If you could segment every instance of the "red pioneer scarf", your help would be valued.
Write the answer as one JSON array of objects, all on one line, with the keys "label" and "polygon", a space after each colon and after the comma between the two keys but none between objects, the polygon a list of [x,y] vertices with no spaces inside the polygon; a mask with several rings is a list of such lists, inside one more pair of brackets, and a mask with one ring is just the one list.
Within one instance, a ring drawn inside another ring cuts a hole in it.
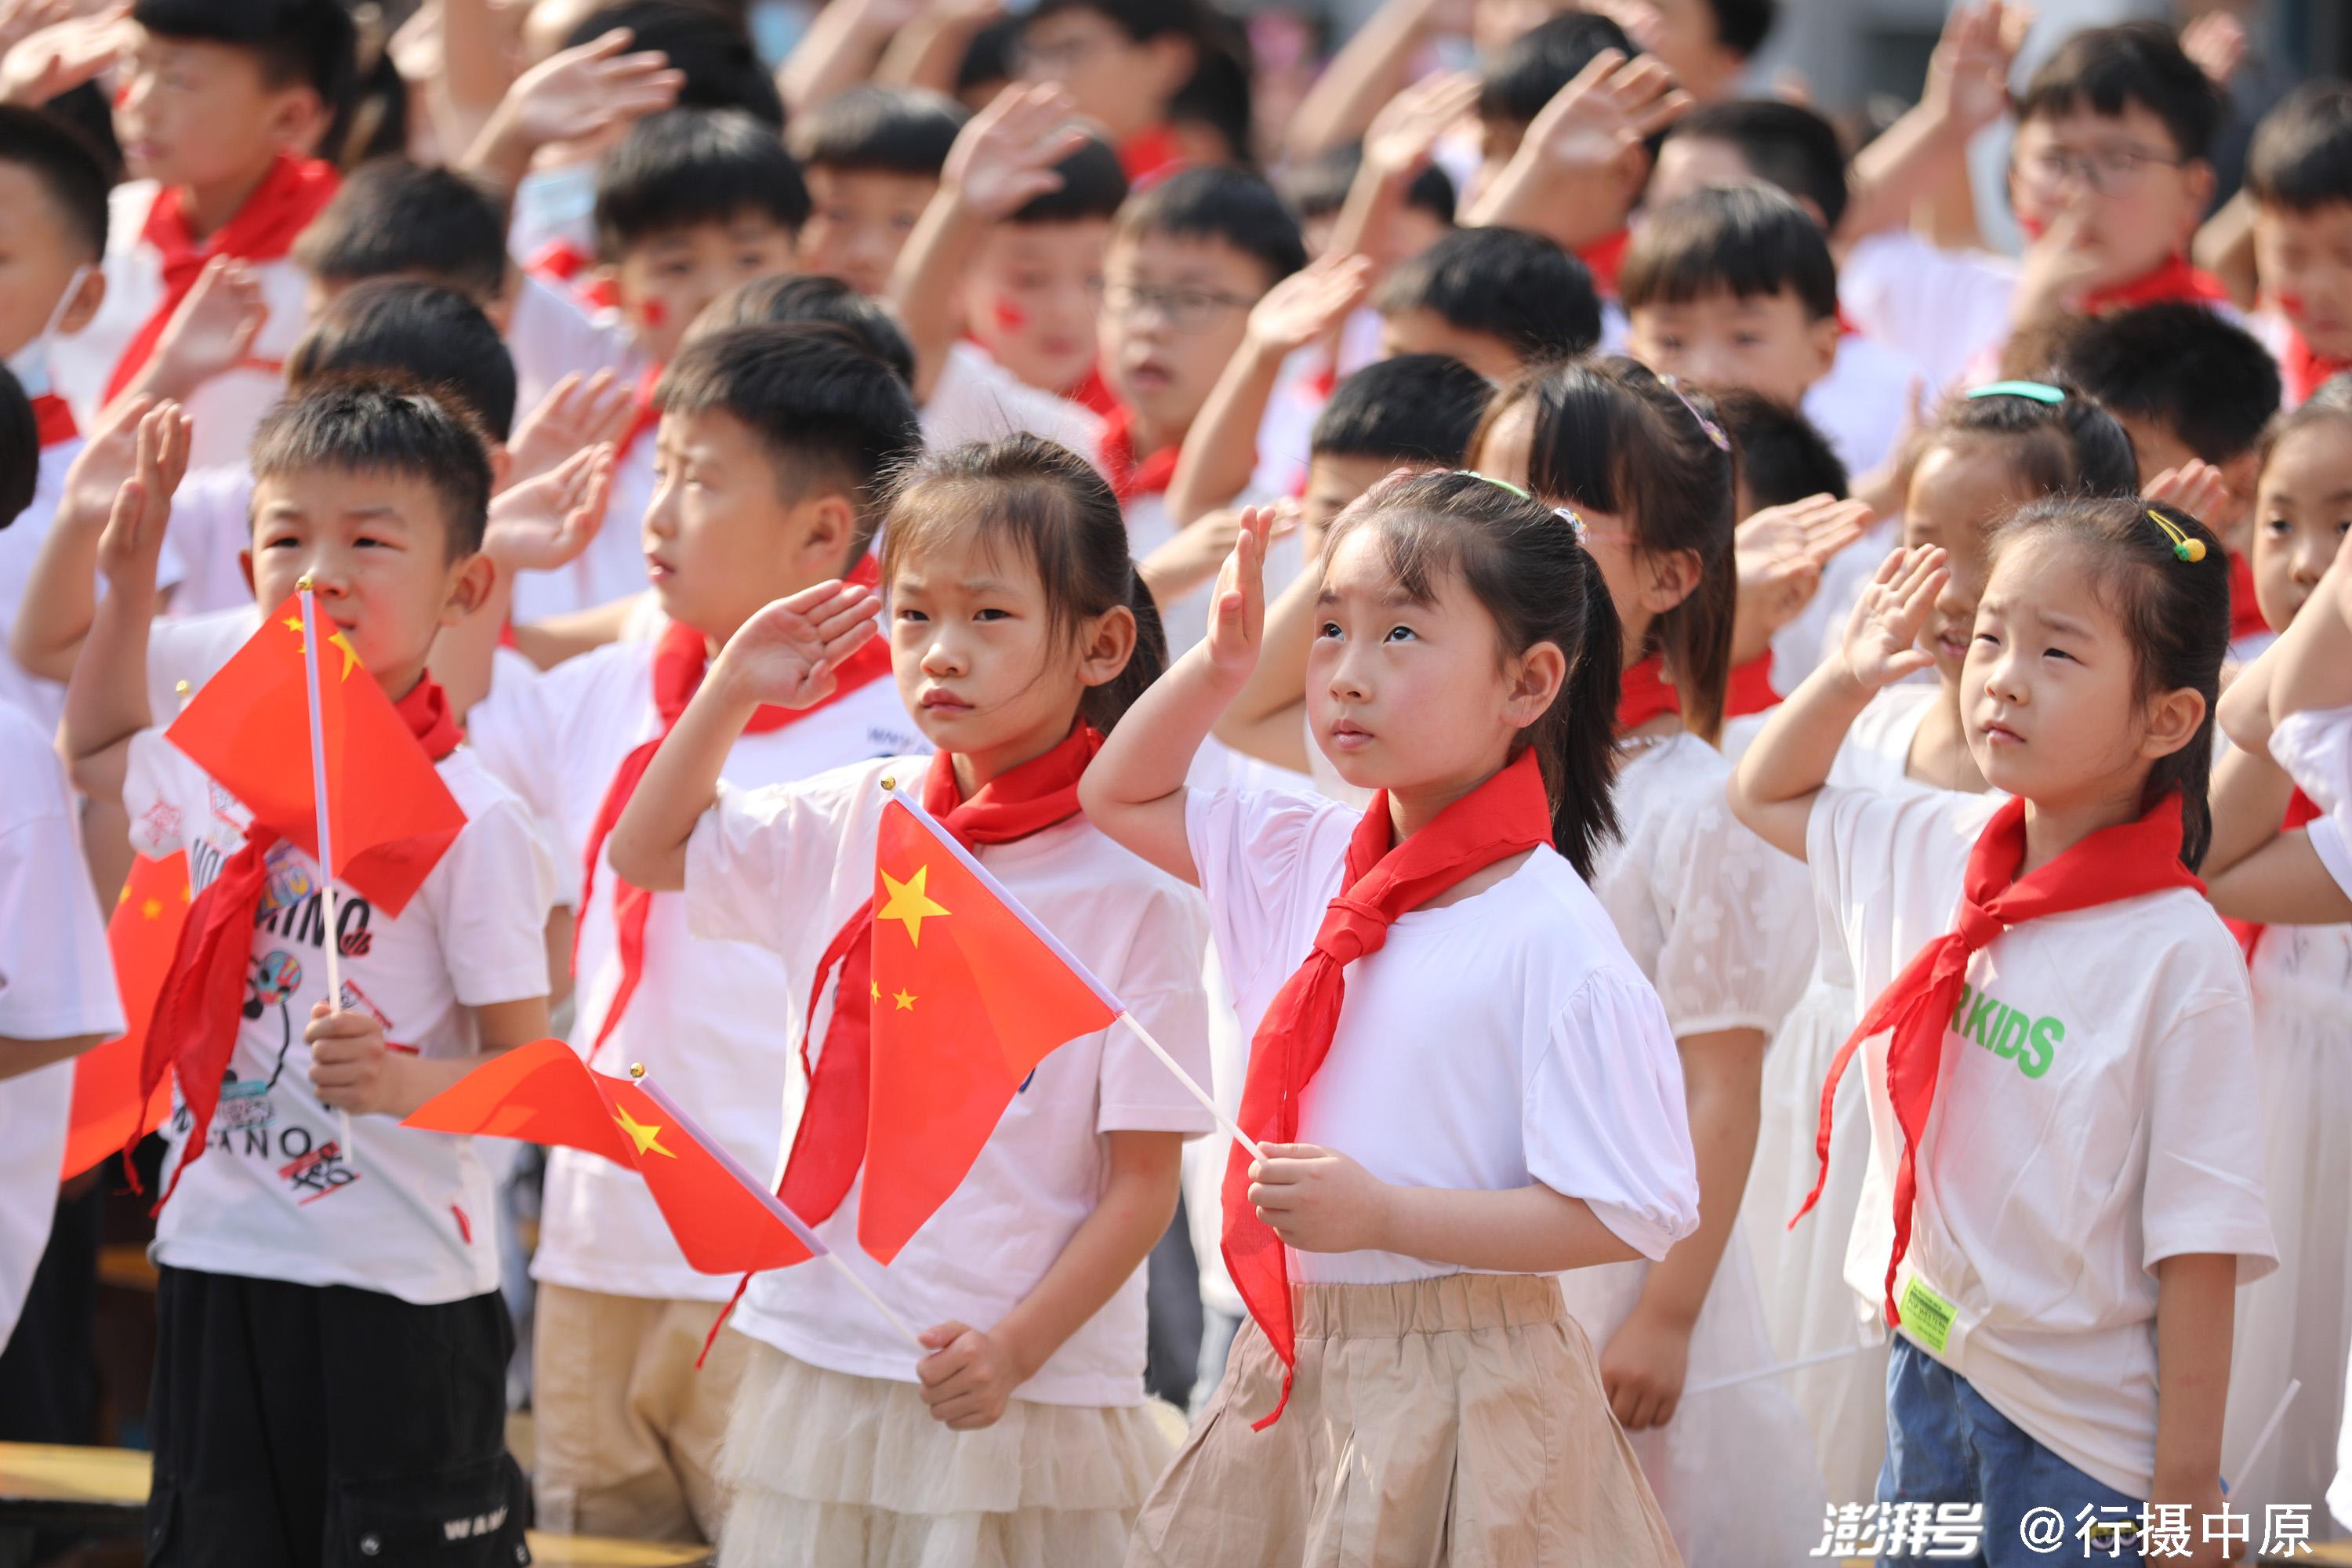
[{"label": "red pioneer scarf", "polygon": [[[1679,692],[1663,678],[1662,657],[1652,654],[1622,672],[1617,725],[1620,734],[1627,734],[1661,715],[1680,712]],[[1772,654],[1769,651],[1728,671],[1723,716],[1727,719],[1767,710],[1783,700],[1771,684]]]},{"label": "red pioneer scarf", "polygon": [[2100,314],[2160,303],[2182,302],[2212,305],[2227,302],[2227,289],[2214,275],[2194,267],[2186,256],[2176,253],[2160,266],[2133,280],[2092,290],[2081,301],[2085,313]]},{"label": "red pioneer scarf", "polygon": [[[226,858],[214,880],[194,897],[152,1016],[142,1063],[139,1103],[146,1103],[171,1071],[192,1119],[178,1163],[153,1212],[161,1214],[188,1167],[205,1152],[210,1126],[241,1026],[253,937],[268,880],[269,851],[280,841],[278,834],[255,822],[239,850]],[[437,763],[453,751],[463,737],[441,688],[426,677],[394,706],[430,758]],[[328,931],[323,940],[336,942],[340,933]]]},{"label": "red pioneer scarf", "polygon": [[655,405],[655,393],[662,373],[662,366],[649,364],[641,373],[635,395],[631,421],[616,445],[614,456],[616,465],[627,459],[637,442],[658,426],[660,416]]},{"label": "red pioneer scarf", "polygon": [[1601,298],[1612,300],[1618,297],[1620,274],[1633,237],[1629,228],[1621,227],[1618,231],[1578,250],[1576,254],[1589,270],[1594,289]]},{"label": "red pioneer scarf", "polygon": [[131,341],[106,385],[105,400],[111,403],[145,366],[173,315],[215,256],[226,256],[251,262],[269,262],[287,257],[298,237],[336,193],[339,178],[331,163],[280,153],[261,183],[236,213],[209,241],[199,245],[189,229],[183,188],[173,185],[159,193],[150,210],[141,237],[160,254],[163,293],[155,309]]},{"label": "red pioneer scarf", "polygon": [[[594,820],[586,847],[580,909],[587,910],[607,838],[661,744],[676,726],[707,671],[707,640],[700,631],[674,621],[662,634],[655,651],[652,678],[654,703],[662,723],[659,734],[631,750],[617,768]],[[616,880],[613,914],[621,975],[592,1045],[591,1060],[620,1022],[643,975],[646,937],[654,893],[623,880]],[[805,709],[759,706],[745,728],[751,733],[772,733],[839,701],[892,671],[887,642],[877,637],[866,642],[837,668],[834,692]],[[577,972],[579,932],[585,920],[574,927],[573,968]]]},{"label": "red pioneer scarf", "polygon": [[1893,1198],[1894,1241],[1886,1275],[1886,1312],[1890,1323],[1901,1323],[1893,1291],[1898,1267],[1908,1249],[1916,1190],[1915,1157],[1927,1128],[1946,1037],[1971,957],[2008,929],[2042,916],[2065,913],[2175,888],[2202,890],[2203,883],[2179,861],[2183,828],[2180,797],[2174,793],[2138,819],[2095,832],[2021,880],[2016,874],[2026,849],[2025,801],[2007,799],[1983,828],[1967,863],[1962,899],[1952,931],[1927,943],[1871,1005],[1833,1059],[1823,1088],[1816,1144],[1820,1173],[1796,1219],[1816,1204],[1827,1178],[1835,1090],[1849,1060],[1866,1038],[1891,1028],[1886,1068],[1887,1091],[1904,1142]]},{"label": "red pioneer scarf", "polygon": [[1164,493],[1172,479],[1181,448],[1175,445],[1165,446],[1139,463],[1135,457],[1132,412],[1122,405],[1107,417],[1099,447],[1104,467],[1118,498],[1123,504],[1141,497]]},{"label": "red pioneer scarf", "polygon": [[45,394],[30,399],[36,419],[39,447],[44,450],[74,438],[79,435],[78,426],[66,401],[54,394]]},{"label": "red pioneer scarf", "polygon": [[1153,184],[1183,167],[1182,150],[1170,126],[1164,122],[1149,127],[1121,143],[1117,150],[1118,158],[1131,187],[1139,189]]},{"label": "red pioneer scarf", "polygon": [[2282,357],[2282,368],[2290,400],[2298,405],[2308,400],[2326,380],[2352,367],[2352,361],[2322,356],[2314,350],[2299,331],[2290,328],[2288,341]]},{"label": "red pioneer scarf", "polygon": [[[1298,1139],[1300,1097],[1331,1048],[1344,998],[1346,965],[1380,951],[1393,921],[1485,868],[1551,840],[1549,806],[1536,756],[1531,748],[1401,844],[1394,843],[1387,794],[1376,795],[1350,838],[1339,892],[1330,902],[1309,953],[1272,999],[1253,1038],[1238,1123],[1255,1141],[1287,1144]],[[1223,1185],[1223,1253],[1233,1282],[1286,1368],[1279,1403],[1253,1426],[1261,1430],[1279,1418],[1289,1396],[1296,1352],[1286,1247],[1249,1202],[1251,1156],[1237,1142],[1232,1148]]]}]

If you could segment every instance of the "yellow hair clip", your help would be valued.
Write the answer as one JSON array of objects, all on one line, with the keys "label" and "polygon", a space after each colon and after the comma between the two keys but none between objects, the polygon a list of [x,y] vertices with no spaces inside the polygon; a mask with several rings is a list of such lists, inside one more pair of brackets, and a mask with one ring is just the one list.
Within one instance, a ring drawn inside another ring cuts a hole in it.
[{"label": "yellow hair clip", "polygon": [[2147,514],[2172,542],[2173,553],[2182,561],[2192,563],[2201,562],[2207,552],[2203,542],[2188,534],[2156,510],[2149,509]]}]

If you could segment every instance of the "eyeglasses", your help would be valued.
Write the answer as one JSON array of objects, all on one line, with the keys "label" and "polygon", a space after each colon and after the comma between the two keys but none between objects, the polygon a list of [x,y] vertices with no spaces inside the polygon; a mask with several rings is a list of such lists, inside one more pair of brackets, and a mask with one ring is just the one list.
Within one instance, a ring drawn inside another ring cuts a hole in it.
[{"label": "eyeglasses", "polygon": [[1147,310],[1156,312],[1178,332],[1190,335],[1212,331],[1223,311],[1248,309],[1255,300],[1227,292],[1191,289],[1169,289],[1122,283],[1096,283],[1089,286],[1097,308],[1116,320],[1131,321]]},{"label": "eyeglasses", "polygon": [[2038,189],[2055,190],[2063,186],[2070,175],[2079,175],[2094,193],[2104,195],[2126,194],[2137,184],[2150,166],[2182,168],[2187,161],[2136,146],[2115,145],[2083,153],[2052,146],[2021,161],[2020,171],[2025,182]]}]

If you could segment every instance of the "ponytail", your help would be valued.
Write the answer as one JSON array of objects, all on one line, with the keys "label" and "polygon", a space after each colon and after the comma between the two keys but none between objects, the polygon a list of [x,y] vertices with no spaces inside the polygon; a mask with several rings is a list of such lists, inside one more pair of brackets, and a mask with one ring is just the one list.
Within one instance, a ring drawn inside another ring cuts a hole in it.
[{"label": "ponytail", "polygon": [[1605,578],[1590,554],[1578,550],[1583,616],[1583,646],[1575,655],[1558,700],[1530,731],[1552,804],[1554,845],[1590,882],[1601,848],[1618,832],[1612,796],[1617,763],[1615,731],[1622,686],[1622,629]]}]

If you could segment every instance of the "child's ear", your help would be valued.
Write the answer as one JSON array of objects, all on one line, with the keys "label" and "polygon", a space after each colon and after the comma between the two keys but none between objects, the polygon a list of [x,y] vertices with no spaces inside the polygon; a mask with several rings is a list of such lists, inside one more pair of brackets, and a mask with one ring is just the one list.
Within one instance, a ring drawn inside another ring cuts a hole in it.
[{"label": "child's ear", "polygon": [[256,587],[252,550],[249,546],[240,550],[238,555],[241,573],[249,594],[255,592]]},{"label": "child's ear", "polygon": [[1139,630],[1132,609],[1119,605],[1086,622],[1080,629],[1080,678],[1087,688],[1100,687],[1113,680],[1124,670],[1136,649]]},{"label": "child's ear", "polygon": [[856,532],[856,509],[854,500],[837,490],[815,490],[807,495],[791,508],[788,520],[799,537],[793,548],[794,565],[811,583],[842,576],[844,563]]},{"label": "child's ear", "polygon": [[1186,84],[1198,66],[1199,46],[1191,38],[1173,32],[1159,36],[1139,46],[1149,58],[1152,70],[1153,97],[1163,104]]},{"label": "child's ear", "polygon": [[94,262],[88,268],[58,321],[58,331],[62,336],[71,336],[80,331],[93,320],[104,302],[107,288],[106,278],[101,266]]},{"label": "child's ear", "polygon": [[2202,694],[2190,688],[2179,688],[2158,694],[2147,701],[2145,730],[2139,750],[2141,756],[2151,762],[2180,751],[2195,742],[2206,716],[2207,703]]},{"label": "child's ear", "polygon": [[1549,710],[1559,695],[1568,672],[1568,660],[1558,644],[1542,640],[1522,652],[1512,663],[1510,686],[1506,697],[1505,716],[1508,722],[1520,729],[1533,724]]},{"label": "child's ear", "polygon": [[1666,614],[1686,600],[1697,588],[1704,572],[1701,559],[1696,549],[1642,553],[1638,559],[1646,573],[1642,593],[1642,607],[1654,617]]},{"label": "child's ear", "polygon": [[283,89],[276,94],[266,121],[272,140],[281,146],[309,156],[316,156],[319,144],[331,128],[333,117],[314,88],[304,84]]},{"label": "child's ear", "polygon": [[2210,206],[2217,184],[2217,175],[2212,164],[2204,159],[2195,159],[2184,164],[2180,172],[2188,198],[2186,228],[2179,239],[2180,247],[2186,248]]},{"label": "child's ear", "polygon": [[1837,316],[1833,313],[1811,323],[1809,331],[1809,344],[1815,357],[1816,366],[1813,380],[1817,381],[1828,375],[1834,367],[1842,336],[1842,329]]},{"label": "child's ear", "polygon": [[454,567],[438,620],[443,626],[457,626],[488,603],[497,577],[498,567],[486,552],[477,551]]},{"label": "child's ear", "polygon": [[509,486],[512,472],[512,458],[509,449],[503,441],[492,440],[488,447],[488,454],[492,474],[490,492],[495,497]]}]

